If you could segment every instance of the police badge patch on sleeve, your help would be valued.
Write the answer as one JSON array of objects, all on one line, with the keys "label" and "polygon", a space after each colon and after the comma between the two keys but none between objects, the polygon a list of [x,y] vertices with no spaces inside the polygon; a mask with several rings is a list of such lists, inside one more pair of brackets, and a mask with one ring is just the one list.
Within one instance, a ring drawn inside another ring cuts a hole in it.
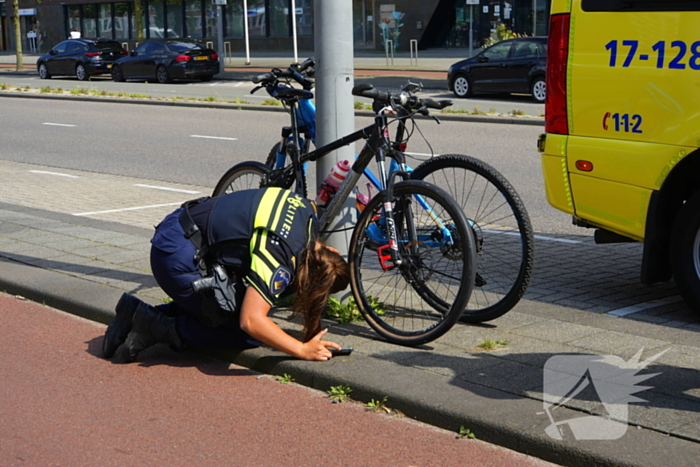
[{"label": "police badge patch on sleeve", "polygon": [[278,267],[275,271],[272,277],[270,286],[270,290],[273,295],[277,295],[283,291],[289,284],[291,280],[291,275],[290,271],[283,267]]}]

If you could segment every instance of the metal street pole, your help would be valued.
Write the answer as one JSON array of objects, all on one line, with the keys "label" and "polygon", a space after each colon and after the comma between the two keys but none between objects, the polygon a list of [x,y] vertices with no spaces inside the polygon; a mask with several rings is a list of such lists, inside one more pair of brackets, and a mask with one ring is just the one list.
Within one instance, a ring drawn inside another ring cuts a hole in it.
[{"label": "metal street pole", "polygon": [[247,0],[243,0],[243,9],[244,7],[243,16],[244,28],[245,42],[246,56],[246,60],[245,64],[250,66],[251,60],[250,62],[249,41],[249,32],[248,15],[248,11]]},{"label": "metal street pole", "polygon": [[292,13],[291,18],[292,16],[292,33],[293,39],[294,59],[294,63],[298,63],[297,39],[296,15],[296,9],[295,0],[291,0]]},{"label": "metal street pole", "polygon": [[[352,90],[354,86],[352,16],[352,2],[346,1],[315,0],[314,5],[315,16],[314,27],[316,67],[316,99],[318,132],[317,133],[317,147],[325,145],[355,131],[354,118],[354,105]],[[320,185],[337,162],[343,160],[354,161],[354,146],[348,146],[324,157],[317,162],[317,184]],[[338,219],[330,228],[337,229],[352,227],[356,220],[355,200],[352,196],[346,203]],[[326,242],[337,250],[346,257],[351,236],[351,230],[331,234]]]},{"label": "metal street pole", "polygon": [[220,72],[223,73],[225,66],[225,59],[224,40],[223,21],[222,8],[221,4],[217,4],[217,27],[218,35],[217,33],[218,43],[218,50],[220,61],[219,60],[220,68]]}]

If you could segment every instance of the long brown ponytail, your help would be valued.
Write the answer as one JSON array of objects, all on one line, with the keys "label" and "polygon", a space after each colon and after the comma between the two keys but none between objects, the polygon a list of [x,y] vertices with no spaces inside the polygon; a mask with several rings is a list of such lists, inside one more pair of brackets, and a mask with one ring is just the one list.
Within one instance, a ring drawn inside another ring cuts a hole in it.
[{"label": "long brown ponytail", "polygon": [[348,264],[339,254],[326,248],[323,242],[319,240],[313,240],[307,249],[302,250],[297,259],[297,265],[295,277],[295,298],[293,308],[293,316],[303,315],[304,342],[310,341],[320,330],[321,316],[325,308],[329,295],[342,290],[348,286],[350,277],[350,270]]}]

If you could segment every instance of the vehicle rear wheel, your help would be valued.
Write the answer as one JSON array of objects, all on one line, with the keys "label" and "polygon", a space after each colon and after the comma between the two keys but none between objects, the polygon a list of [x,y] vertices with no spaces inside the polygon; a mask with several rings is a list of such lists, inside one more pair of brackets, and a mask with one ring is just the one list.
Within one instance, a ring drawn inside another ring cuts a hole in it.
[{"label": "vehicle rear wheel", "polygon": [[125,78],[120,66],[114,65],[111,73],[113,81],[118,82],[124,82]]},{"label": "vehicle rear wheel", "polygon": [[531,93],[534,100],[539,103],[544,103],[546,98],[546,83],[545,78],[540,76],[534,79],[531,85]]},{"label": "vehicle rear wheel", "polygon": [[75,69],[77,79],[81,81],[85,81],[89,79],[89,75],[83,64],[78,64],[76,67],[76,71]]},{"label": "vehicle rear wheel", "polygon": [[470,79],[464,75],[457,75],[454,79],[452,84],[452,88],[454,93],[456,97],[462,98],[469,97],[473,95],[473,91]]},{"label": "vehicle rear wheel", "polygon": [[163,66],[162,65],[157,68],[156,73],[156,78],[159,83],[163,84],[171,82],[171,79],[167,69]]},{"label": "vehicle rear wheel", "polygon": [[671,261],[675,281],[684,299],[691,309],[700,313],[700,191],[697,191],[689,198],[680,211],[674,223],[671,240]]},{"label": "vehicle rear wheel", "polygon": [[51,74],[49,73],[47,68],[45,64],[41,63],[38,67],[38,73],[41,79],[49,79],[51,78]]}]

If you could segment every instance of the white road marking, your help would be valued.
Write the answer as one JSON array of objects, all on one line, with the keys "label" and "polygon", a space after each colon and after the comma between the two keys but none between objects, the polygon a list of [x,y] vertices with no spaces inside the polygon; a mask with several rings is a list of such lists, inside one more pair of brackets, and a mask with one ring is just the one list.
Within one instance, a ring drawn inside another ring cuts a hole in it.
[{"label": "white road marking", "polygon": [[213,136],[199,135],[190,135],[190,137],[196,138],[213,139],[228,140],[235,141],[239,138],[222,137]]},{"label": "white road marking", "polygon": [[64,124],[56,123],[46,122],[42,124],[45,125],[52,126],[71,127],[75,127],[78,125],[68,124]]},{"label": "white road marking", "polygon": [[[541,240],[557,242],[572,244],[577,244],[582,243],[582,241],[565,239],[550,237],[539,235],[534,235],[534,238]],[[522,234],[518,231],[504,231],[488,229],[483,229],[483,232],[494,234],[499,234],[511,236],[521,236]]]},{"label": "white road marking", "polygon": [[176,192],[184,193],[189,194],[197,194],[201,192],[197,191],[187,190],[182,189],[178,189],[166,187],[149,185],[143,184],[135,184],[134,186],[146,188],[156,189],[160,190]]},{"label": "white road marking", "polygon": [[30,173],[53,175],[71,178],[80,178],[79,176],[61,173],[51,172],[47,171],[33,170],[29,170]]},{"label": "white road marking", "polygon": [[621,308],[606,313],[606,315],[617,317],[621,317],[653,308],[669,304],[671,304],[683,301],[681,296],[676,295],[676,296],[667,297]]},{"label": "white road marking", "polygon": [[542,240],[558,242],[572,244],[577,244],[582,243],[582,241],[557,238],[549,237],[538,235],[534,235],[534,238]]},{"label": "white road marking", "polygon": [[71,215],[78,216],[86,216],[98,214],[113,213],[118,212],[147,209],[179,205],[181,205],[184,201],[183,202],[171,203],[155,205],[143,206],[126,208],[100,211],[77,213]]}]

